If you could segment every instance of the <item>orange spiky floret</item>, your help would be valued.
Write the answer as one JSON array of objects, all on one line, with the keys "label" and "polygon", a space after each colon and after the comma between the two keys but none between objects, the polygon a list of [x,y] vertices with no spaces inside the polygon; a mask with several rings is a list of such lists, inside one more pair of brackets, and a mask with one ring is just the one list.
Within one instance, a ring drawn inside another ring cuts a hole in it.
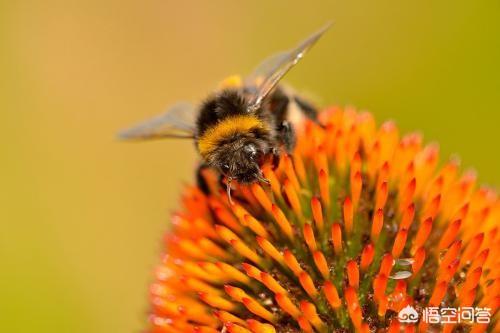
[{"label": "orange spiky floret", "polygon": [[[330,108],[319,114],[322,126],[308,121],[299,129],[296,150],[291,155],[282,155],[278,167],[266,164],[261,168],[270,185],[247,185],[235,184],[233,204],[228,201],[214,173],[204,170],[203,175],[210,190],[206,194],[195,186],[188,187],[183,197],[184,209],[174,215],[172,229],[165,238],[166,254],[156,271],[156,280],[151,288],[151,332],[239,332],[243,333],[320,332],[451,332],[455,331],[493,332],[500,327],[496,312],[500,304],[500,202],[495,191],[485,188],[475,189],[476,176],[469,171],[460,177],[457,163],[454,159],[438,170],[437,145],[423,146],[420,135],[412,134],[400,138],[394,123],[385,123],[378,130],[370,113],[358,113],[353,109]],[[490,325],[470,322],[441,325],[424,323],[400,323],[396,313],[408,305],[420,310],[428,306],[455,307],[489,307],[492,315]]]}]

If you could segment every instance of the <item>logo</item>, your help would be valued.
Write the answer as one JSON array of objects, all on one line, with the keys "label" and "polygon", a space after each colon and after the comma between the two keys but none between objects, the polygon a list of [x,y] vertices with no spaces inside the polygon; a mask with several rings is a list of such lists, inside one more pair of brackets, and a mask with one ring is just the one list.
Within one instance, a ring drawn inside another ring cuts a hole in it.
[{"label": "logo", "polygon": [[401,323],[415,323],[417,322],[419,318],[419,314],[417,312],[412,306],[408,305],[407,306],[400,310],[398,314],[398,318]]}]

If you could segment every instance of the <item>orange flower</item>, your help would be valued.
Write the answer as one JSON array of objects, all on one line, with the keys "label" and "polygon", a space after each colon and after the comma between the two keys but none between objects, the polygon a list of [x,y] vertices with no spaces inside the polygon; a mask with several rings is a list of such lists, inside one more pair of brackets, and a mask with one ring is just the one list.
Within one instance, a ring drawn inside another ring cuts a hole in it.
[{"label": "orange flower", "polygon": [[[211,192],[206,194],[195,186],[187,187],[183,197],[184,208],[174,215],[172,230],[165,236],[165,256],[156,271],[156,279],[151,288],[151,332],[183,333],[190,332],[216,333],[221,331],[249,333],[296,332],[451,332],[457,329],[474,332],[492,332],[500,328],[497,312],[500,302],[500,202],[495,191],[487,188],[476,188],[476,175],[470,171],[460,175],[456,160],[451,160],[438,169],[438,148],[434,145],[422,146],[420,135],[412,134],[400,138],[395,124],[385,123],[377,130],[371,114],[331,108],[321,113],[321,126],[308,122],[298,129],[298,143],[292,155],[283,155],[276,170],[267,165],[262,168],[271,185],[236,186],[233,206],[218,186],[215,173],[204,173]],[[408,305],[421,314],[425,307],[453,308],[477,307],[490,309],[490,324],[467,320],[435,324],[426,322],[422,315],[416,323],[399,322],[397,313]]]}]

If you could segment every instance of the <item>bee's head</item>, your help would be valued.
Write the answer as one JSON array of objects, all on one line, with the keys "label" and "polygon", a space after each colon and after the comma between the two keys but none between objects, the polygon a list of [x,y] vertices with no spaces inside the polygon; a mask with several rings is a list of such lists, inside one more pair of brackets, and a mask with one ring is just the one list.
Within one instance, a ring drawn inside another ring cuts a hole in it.
[{"label": "bee's head", "polygon": [[252,183],[262,178],[260,167],[264,157],[267,145],[264,141],[254,138],[249,138],[241,137],[235,139],[220,146],[215,153],[214,163],[221,173],[227,177],[236,180],[241,183]]}]

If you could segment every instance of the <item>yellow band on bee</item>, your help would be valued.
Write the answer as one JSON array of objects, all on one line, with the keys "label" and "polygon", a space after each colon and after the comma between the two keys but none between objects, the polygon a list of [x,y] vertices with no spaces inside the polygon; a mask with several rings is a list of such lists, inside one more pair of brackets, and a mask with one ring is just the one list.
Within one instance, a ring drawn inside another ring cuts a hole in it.
[{"label": "yellow band on bee", "polygon": [[238,115],[236,116],[232,116],[224,119],[214,126],[206,130],[204,134],[198,139],[198,148],[201,155],[205,156],[215,150],[223,139],[227,138],[235,134],[248,132],[254,129],[262,129],[266,128],[265,124],[255,116],[251,115]]}]

